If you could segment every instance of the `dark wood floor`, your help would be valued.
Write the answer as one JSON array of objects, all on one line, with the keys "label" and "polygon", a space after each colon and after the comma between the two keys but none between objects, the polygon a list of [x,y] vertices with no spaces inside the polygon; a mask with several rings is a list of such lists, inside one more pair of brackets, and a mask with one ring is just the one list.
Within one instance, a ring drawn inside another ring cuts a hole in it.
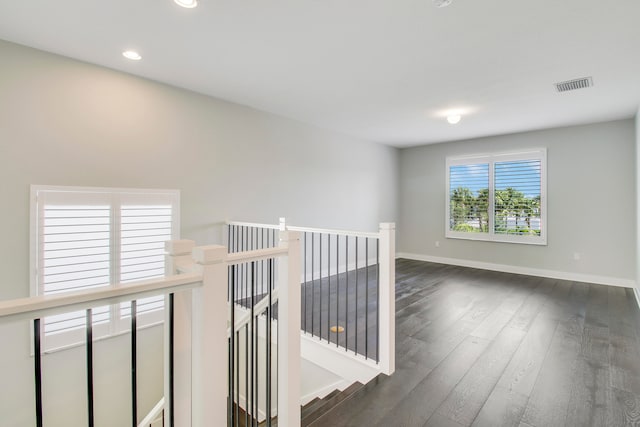
[{"label": "dark wood floor", "polygon": [[[378,287],[376,265],[352,271],[303,283],[301,289],[302,297],[301,306],[302,314],[301,323],[302,329],[309,334],[348,349],[373,360],[377,360],[377,355]],[[343,332],[330,332],[332,326],[338,326],[344,328]]]},{"label": "dark wood floor", "polygon": [[396,373],[389,377],[381,376],[313,423],[313,427],[368,426],[518,426],[523,427],[640,425],[640,316],[631,290],[621,288],[501,273],[406,260],[397,260]]}]

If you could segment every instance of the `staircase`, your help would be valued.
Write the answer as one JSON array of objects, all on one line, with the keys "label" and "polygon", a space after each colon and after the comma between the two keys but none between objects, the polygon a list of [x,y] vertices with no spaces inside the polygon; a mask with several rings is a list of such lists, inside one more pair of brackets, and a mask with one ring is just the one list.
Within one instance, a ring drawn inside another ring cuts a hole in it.
[{"label": "staircase", "polygon": [[318,420],[337,406],[346,402],[351,397],[360,390],[364,386],[359,382],[355,382],[343,391],[336,390],[323,398],[317,398],[302,407],[301,414],[301,426],[306,427],[315,423],[316,426],[320,426],[323,424]]},{"label": "staircase", "polygon": [[[258,260],[234,264],[228,274],[229,281],[228,294],[231,309],[228,323],[230,348],[229,371],[233,380],[229,382],[229,392],[233,399],[233,412],[227,420],[234,426],[268,426],[278,424],[292,426],[322,425],[321,418],[382,372],[388,376],[394,371],[394,317],[395,311],[394,224],[381,224],[378,232],[362,232],[293,227],[282,218],[279,224],[264,224],[227,222],[226,236],[230,261],[240,255],[277,250],[282,242],[281,236],[293,236],[299,251],[299,264],[291,263],[297,272],[288,272],[287,276],[300,277],[300,287],[276,287],[277,264]],[[295,342],[301,351],[288,354],[289,359],[297,362],[293,374],[289,365],[280,361],[280,329],[288,332],[287,342]],[[290,401],[287,413],[283,412],[277,399],[285,395]],[[288,323],[280,326],[283,307],[288,307]],[[265,383],[270,372],[275,373],[269,384]],[[280,299],[286,295],[289,301],[284,305]],[[278,371],[286,375],[282,382]],[[295,328],[287,327],[295,322]]]},{"label": "staircase", "polygon": [[[115,304],[130,304],[130,352],[130,410],[132,425],[141,427],[170,426],[223,426],[233,419],[232,425],[272,425],[276,413],[281,427],[320,426],[328,421],[330,413],[380,373],[391,375],[395,368],[395,232],[393,224],[381,224],[378,233],[292,228],[282,221],[278,226],[229,225],[229,245],[196,246],[191,240],[166,241],[165,277],[98,288],[0,302],[0,327],[27,319],[32,329],[33,349],[34,421],[37,426],[51,424],[51,409],[52,393],[42,393],[43,366],[51,369],[50,363],[43,363],[43,319],[53,315],[80,311],[87,324],[76,331],[85,342],[86,364],[78,367],[86,374],[86,425],[94,425],[94,325],[93,308]],[[152,297],[165,300],[163,368],[164,396],[139,424],[139,383],[143,378],[138,375],[138,301]],[[80,410],[81,402],[60,409],[60,416]],[[25,418],[24,422],[8,422],[12,425],[35,424]]]},{"label": "staircase", "polygon": [[[339,405],[345,403],[364,386],[357,381],[344,390],[337,389],[332,392],[323,398],[316,398],[301,408],[301,427],[315,426],[318,427],[322,426],[322,422],[321,418]],[[238,420],[237,427],[247,427],[247,419],[249,419],[249,427],[251,426],[251,421],[244,411],[241,407],[233,406],[237,408]],[[277,427],[277,416],[272,419],[272,426]],[[265,427],[267,424],[266,420],[256,425],[259,427]]]}]

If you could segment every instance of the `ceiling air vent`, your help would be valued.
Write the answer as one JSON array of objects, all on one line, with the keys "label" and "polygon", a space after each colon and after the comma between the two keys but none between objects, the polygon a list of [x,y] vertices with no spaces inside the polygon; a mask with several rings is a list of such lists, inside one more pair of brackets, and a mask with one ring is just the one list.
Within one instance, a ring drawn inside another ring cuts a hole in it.
[{"label": "ceiling air vent", "polygon": [[587,88],[593,86],[593,81],[592,77],[587,77],[583,78],[580,78],[562,82],[556,83],[555,86],[558,92],[565,92],[570,91]]}]

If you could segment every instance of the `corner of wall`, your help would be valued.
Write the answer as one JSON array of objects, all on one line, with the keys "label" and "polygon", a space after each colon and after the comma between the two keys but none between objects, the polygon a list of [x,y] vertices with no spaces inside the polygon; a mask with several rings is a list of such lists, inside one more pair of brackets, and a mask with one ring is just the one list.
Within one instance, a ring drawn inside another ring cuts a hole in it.
[{"label": "corner of wall", "polygon": [[635,160],[636,178],[636,189],[635,191],[636,197],[636,258],[635,256],[636,264],[636,286],[634,290],[639,307],[640,307],[640,105],[635,117],[635,126],[636,142],[635,146],[636,156]]}]

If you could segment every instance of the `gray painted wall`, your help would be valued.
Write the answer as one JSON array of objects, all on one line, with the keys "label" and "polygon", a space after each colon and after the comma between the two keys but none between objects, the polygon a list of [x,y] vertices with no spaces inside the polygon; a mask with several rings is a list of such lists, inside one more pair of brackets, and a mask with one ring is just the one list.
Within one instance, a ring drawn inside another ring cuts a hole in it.
[{"label": "gray painted wall", "polygon": [[[636,274],[636,232],[635,145],[636,138],[633,119],[619,121],[484,138],[403,149],[400,153],[400,217],[398,229],[398,252],[579,274],[635,280]],[[449,239],[445,239],[445,156],[524,149],[533,147],[548,147],[548,246],[541,246]],[[575,252],[580,253],[580,261],[572,259]],[[435,241],[440,241],[440,248],[435,247]]]},{"label": "gray painted wall", "polygon": [[640,292],[640,106],[635,118],[635,130],[636,134],[635,145],[635,155],[636,189],[636,197],[637,203],[636,218],[637,222],[636,247],[636,296],[638,296]]},{"label": "gray painted wall", "polygon": [[[366,230],[376,230],[380,221],[396,221],[397,195],[397,150],[318,129],[298,122],[77,61],[0,41],[0,200],[4,201],[0,214],[0,253],[3,275],[0,300],[29,296],[29,184],[149,188],[175,188],[181,190],[181,237],[193,239],[202,244],[215,243],[220,233],[214,223],[228,219],[274,223],[284,215],[295,225]],[[0,354],[0,412],[3,426],[33,425],[32,360],[29,356],[28,324],[0,326],[3,348]],[[73,349],[44,357],[47,425],[85,426],[83,349]],[[104,425],[125,425],[128,421],[128,348],[124,337],[101,342],[96,350],[98,413]],[[153,379],[141,392],[141,412],[149,408],[160,397],[162,380],[160,365],[161,334],[158,328],[145,331],[141,357],[144,375]],[[57,402],[78,402],[78,411],[60,413]]]}]

